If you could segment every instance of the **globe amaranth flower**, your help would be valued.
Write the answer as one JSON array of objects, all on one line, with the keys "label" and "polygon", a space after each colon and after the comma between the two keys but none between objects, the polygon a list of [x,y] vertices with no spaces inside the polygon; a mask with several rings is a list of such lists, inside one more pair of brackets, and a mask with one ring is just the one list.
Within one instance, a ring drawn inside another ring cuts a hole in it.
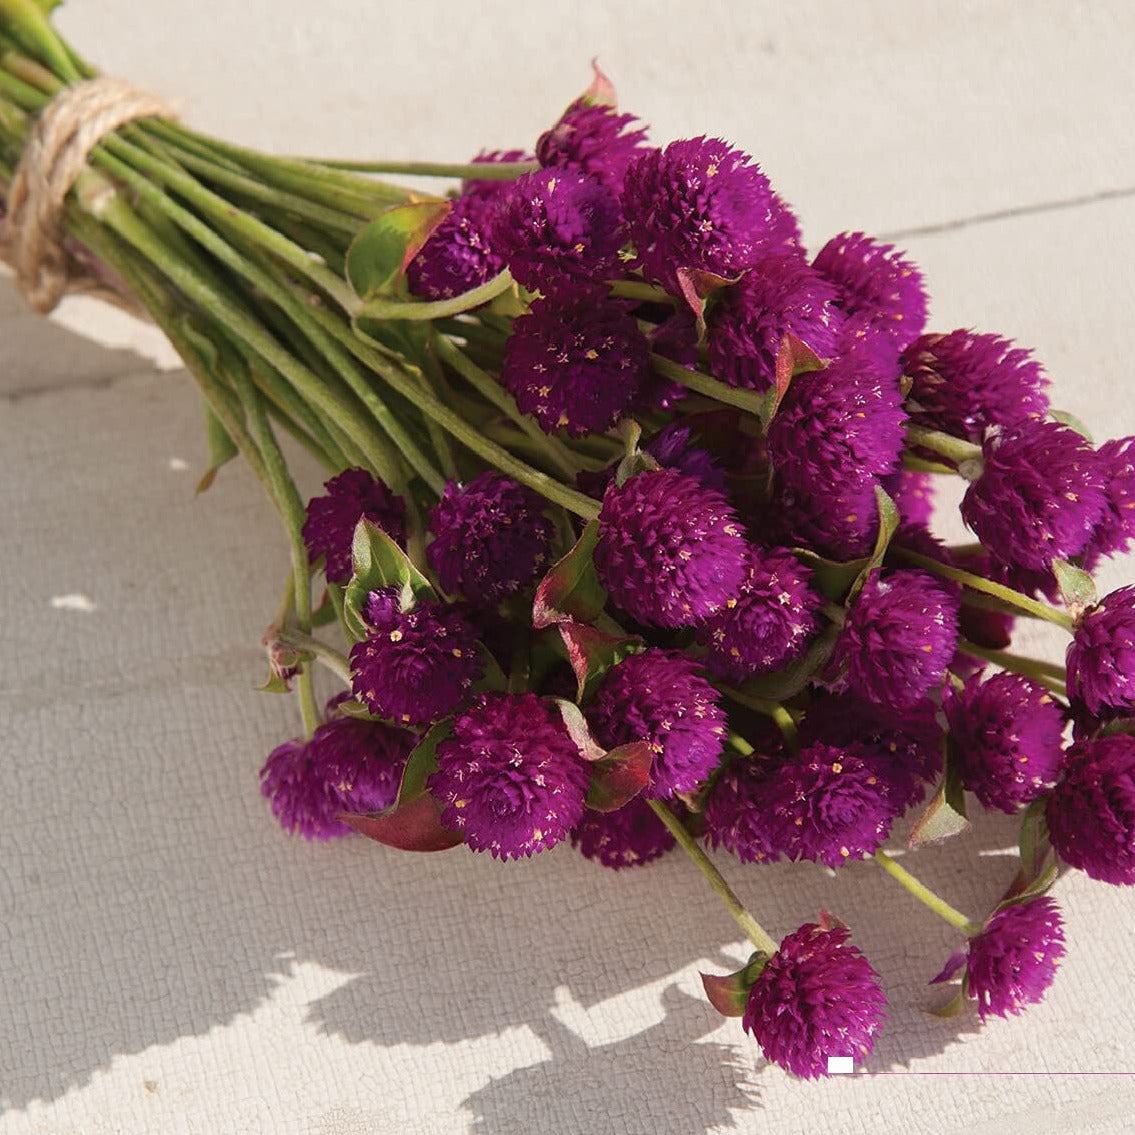
[{"label": "globe amaranth flower", "polygon": [[406,268],[407,281],[413,294],[431,300],[449,299],[479,286],[504,270],[504,262],[492,247],[490,235],[493,201],[484,197],[470,195],[457,200],[450,212],[434,231]]},{"label": "globe amaranth flower", "polygon": [[795,255],[769,255],[750,268],[738,283],[722,290],[707,319],[707,344],[712,374],[729,385],[764,391],[775,384],[777,355],[784,336],[790,332],[823,358],[833,356],[843,316],[834,305],[836,288]]},{"label": "globe amaranth flower", "polygon": [[916,471],[901,469],[883,480],[882,487],[892,499],[898,508],[903,526],[929,526],[932,517],[934,500],[934,475]]},{"label": "globe amaranth flower", "polygon": [[698,671],[697,663],[680,653],[651,648],[629,656],[608,671],[586,714],[598,741],[608,749],[631,742],[646,741],[655,755],[645,796],[662,799],[697,788],[717,766],[722,756],[726,717],[718,702],[718,693]]},{"label": "globe amaranth flower", "polygon": [[1094,715],[1128,714],[1135,708],[1135,585],[1113,591],[1084,613],[1067,652],[1068,692]]},{"label": "globe amaranth flower", "polygon": [[490,851],[493,856],[504,860],[530,856],[563,840],[582,818],[589,779],[589,770],[554,705],[531,694],[481,694],[474,704],[455,716],[451,734],[437,746],[437,771],[430,775],[427,787],[443,803],[442,823],[463,833],[467,845],[474,851]]},{"label": "globe amaranth flower", "polygon": [[834,490],[819,485],[818,491],[800,490],[779,483],[765,518],[767,529],[779,543],[804,546],[822,555],[845,561],[869,554],[875,542],[879,528],[878,502],[874,489],[876,481],[869,479]]},{"label": "globe amaranth flower", "polygon": [[728,279],[742,274],[768,252],[791,252],[798,239],[798,228],[786,207],[774,194],[765,175],[747,155],[718,139],[698,138],[675,141],[663,149],[651,149],[636,157],[626,170],[621,203],[627,227],[645,278],[660,284],[676,296],[682,294],[676,271],[683,269],[709,272]]},{"label": "globe amaranth flower", "polygon": [[669,627],[692,625],[721,608],[729,598],[736,596],[747,569],[746,544],[734,512],[725,496],[687,475],[664,469],[632,475],[622,486],[611,484],[605,493],[599,519],[599,539],[593,558],[600,580],[614,602],[640,623]]},{"label": "globe amaranth flower", "polygon": [[[703,484],[720,492],[725,489],[725,474],[711,454],[692,444],[693,432],[691,427],[676,421],[664,427],[645,447],[645,451],[661,466],[698,479]],[[600,471],[583,470],[577,476],[577,484],[581,491],[600,498],[614,479],[620,462],[616,462]]]},{"label": "globe amaranth flower", "polygon": [[521,411],[532,415],[546,432],[563,429],[573,436],[608,430],[629,410],[640,394],[648,374],[648,345],[626,303],[610,299],[602,289],[583,289],[533,302],[530,312],[515,320],[501,367],[501,383],[513,394]]},{"label": "globe amaranth flower", "polygon": [[599,812],[588,809],[571,833],[571,841],[586,858],[598,860],[603,866],[616,870],[647,864],[659,858],[675,846],[675,839],[643,798],[637,796],[613,812]]},{"label": "globe amaranth flower", "polygon": [[818,613],[823,598],[809,587],[810,572],[792,553],[778,549],[764,550],[749,547],[747,573],[739,588],[739,593],[698,627],[697,639],[707,649],[706,666],[730,681],[740,683],[753,676],[782,669],[801,656],[819,626]]},{"label": "globe amaranth flower", "polygon": [[750,990],[742,1021],[743,1029],[755,1038],[767,1059],[799,1077],[810,1079],[828,1075],[829,1056],[862,1056],[869,1053],[885,1018],[886,1001],[877,974],[861,951],[849,942],[849,930],[841,925],[826,929],[809,922],[784,938]]},{"label": "globe amaranth flower", "polygon": [[1095,739],[1080,740],[1069,749],[1063,778],[1050,795],[1046,809],[1046,818],[1052,846],[1064,862],[1083,871],[1092,878],[1118,885],[1135,884],[1135,737],[1122,733]]},{"label": "globe amaranth flower", "polygon": [[486,471],[464,485],[449,481],[438,504],[430,511],[429,526],[435,537],[427,548],[427,558],[444,589],[450,593],[460,593],[475,604],[493,604],[528,587],[548,560],[553,524],[544,514],[545,502],[531,490],[496,472]]},{"label": "globe amaranth flower", "polygon": [[921,274],[912,262],[890,245],[881,243],[860,232],[840,234],[828,242],[813,261],[813,267],[838,288],[839,296],[836,302],[847,318],[849,328],[865,338],[888,340],[896,354],[922,333],[927,315],[927,297]]},{"label": "globe amaranth flower", "polygon": [[837,668],[846,668],[846,682],[851,691],[872,703],[894,711],[903,711],[919,702],[942,681],[956,647],[958,598],[934,577],[920,570],[899,570],[885,576],[877,572],[869,578],[850,609],[832,658]]},{"label": "globe amaranth flower", "polygon": [[455,710],[471,686],[482,676],[484,667],[476,629],[456,606],[424,600],[409,611],[401,611],[395,587],[369,593],[365,616],[371,627],[367,637],[353,646],[350,655],[354,694],[375,714],[404,724],[415,725],[429,723]]},{"label": "globe amaranth flower", "polygon": [[991,1016],[1006,1017],[1019,1014],[1028,1005],[1040,1002],[1053,981],[1058,966],[1065,953],[1063,923],[1058,906],[1051,897],[1043,896],[1001,909],[989,919],[981,933],[969,939],[966,978],[967,991],[977,999],[979,1016],[984,1021]]},{"label": "globe amaranth flower", "polygon": [[417,739],[411,733],[383,724],[334,713],[334,703],[328,703],[329,718],[316,729],[310,740],[297,739],[283,744],[272,752],[260,773],[262,794],[271,800],[272,810],[284,828],[310,839],[329,839],[349,834],[353,829],[335,817],[342,812],[379,812],[391,806],[397,797],[406,760]]},{"label": "globe amaranth flower", "polygon": [[953,759],[966,789],[971,790],[984,807],[1012,813],[1047,790],[1059,777],[1063,761],[1064,716],[1050,694],[1038,684],[1018,674],[998,673],[982,682],[978,676],[971,677],[960,692],[946,691],[943,702],[951,734]]},{"label": "globe amaranth flower", "polygon": [[602,281],[616,271],[623,239],[616,194],[599,180],[568,169],[544,169],[523,176],[515,181],[494,212],[489,242],[509,268],[514,278],[527,288],[545,293],[582,281]]},{"label": "globe amaranth flower", "polygon": [[845,355],[822,369],[796,377],[789,386],[767,432],[768,455],[782,483],[801,494],[842,493],[896,470],[903,445],[905,417],[897,383],[879,374],[858,355]]},{"label": "globe amaranth flower", "polygon": [[775,861],[783,850],[775,841],[777,832],[762,804],[768,785],[785,757],[782,746],[775,742],[767,753],[762,748],[754,755],[731,760],[715,780],[706,802],[704,817],[706,842],[711,847],[723,847],[744,863],[762,863]]},{"label": "globe amaranth flower", "polygon": [[537,158],[542,166],[574,170],[596,178],[609,186],[616,192],[621,191],[627,166],[642,150],[646,141],[646,130],[635,125],[640,121],[633,115],[619,112],[613,107],[580,98],[571,104],[557,123],[539,138],[536,148]]},{"label": "globe amaranth flower", "polygon": [[1049,568],[1053,559],[1066,559],[1082,552],[1105,508],[1099,467],[1094,451],[1079,433],[1062,424],[1045,420],[989,437],[983,445],[983,473],[968,487],[961,505],[962,517],[995,558],[1022,569],[1041,572]]},{"label": "globe amaranth flower", "polygon": [[325,556],[325,574],[329,582],[342,583],[352,576],[351,550],[354,532],[359,520],[365,518],[383,529],[396,543],[403,544],[405,537],[405,502],[382,482],[362,468],[351,468],[329,480],[323,485],[327,495],[313,497],[309,502],[302,533],[311,559]]},{"label": "globe amaranth flower", "polygon": [[1127,551],[1135,536],[1135,436],[1105,441],[1097,451],[1097,461],[1104,492],[1104,509],[1083,552],[1084,566],[1091,571],[1100,559]]},{"label": "globe amaranth flower", "polygon": [[1028,350],[1014,347],[1011,341],[992,334],[979,334],[965,328],[945,334],[923,334],[902,353],[903,372],[912,381],[907,403],[915,421],[930,428],[973,441],[980,441],[989,426],[1016,427],[1044,418],[1048,412],[1047,381],[1039,363]]}]

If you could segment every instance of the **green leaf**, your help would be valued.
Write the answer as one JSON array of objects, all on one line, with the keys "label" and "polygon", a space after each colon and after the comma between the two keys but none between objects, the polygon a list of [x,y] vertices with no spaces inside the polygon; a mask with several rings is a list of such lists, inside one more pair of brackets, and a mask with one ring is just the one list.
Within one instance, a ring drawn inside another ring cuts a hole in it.
[{"label": "green leaf", "polygon": [[412,751],[405,766],[395,807],[402,805],[426,794],[428,777],[437,769],[437,759],[436,755],[439,744],[451,735],[453,724],[452,719],[448,718],[437,723],[429,729]]},{"label": "green leaf", "polygon": [[552,698],[562,717],[567,731],[576,745],[583,759],[589,763],[599,761],[608,755],[606,750],[596,741],[580,708],[574,703],[562,698]]},{"label": "green leaf", "polygon": [[206,433],[209,456],[209,466],[196,486],[196,493],[200,494],[208,490],[212,485],[220,468],[238,455],[238,448],[220,421],[209,407],[205,406]]},{"label": "green leaf", "polygon": [[963,1008],[967,999],[963,983],[963,988],[959,989],[951,998],[942,1005],[927,1009],[926,1012],[940,1018],[947,1019],[955,1017]]},{"label": "green leaf", "polygon": [[577,701],[582,705],[589,701],[608,670],[630,655],[641,652],[646,646],[639,636],[618,636],[609,634],[589,625],[567,620],[557,625],[567,651],[569,661],[578,682]]},{"label": "green leaf", "polygon": [[768,955],[761,952],[755,952],[745,967],[729,975],[712,975],[704,973],[700,974],[707,998],[717,1011],[727,1017],[739,1017],[743,1015],[747,1004],[749,993],[768,961]]},{"label": "green leaf", "polygon": [[352,544],[353,575],[346,587],[344,598],[344,620],[349,632],[359,641],[367,635],[367,625],[363,615],[369,591],[392,587],[398,590],[402,611],[408,610],[421,600],[437,598],[428,580],[414,565],[407,555],[382,528],[364,517],[359,520],[354,533]]},{"label": "green leaf", "polygon": [[538,586],[533,605],[533,626],[538,629],[569,620],[590,624],[601,614],[606,604],[606,593],[599,581],[593,562],[593,555],[599,539],[599,524],[593,519],[586,525],[580,538],[569,552],[553,566]]},{"label": "green leaf", "polygon": [[867,563],[852,586],[848,599],[853,601],[865,584],[871,573],[881,565],[891,542],[901,523],[901,515],[897,506],[890,496],[877,484],[875,490],[879,523],[875,545]]},{"label": "green leaf", "polygon": [[638,741],[613,748],[601,759],[592,763],[592,774],[586,798],[587,807],[597,811],[610,812],[619,809],[640,793],[649,782],[655,754],[646,741]]},{"label": "green leaf", "polygon": [[964,793],[959,772],[953,762],[947,760],[946,768],[938,790],[915,824],[909,839],[909,847],[913,849],[941,842],[958,835],[969,829],[971,825],[966,816]]},{"label": "green leaf", "polygon": [[1083,437],[1090,443],[1094,444],[1092,434],[1083,422],[1076,416],[1066,411],[1054,409],[1050,409],[1050,416],[1057,421],[1068,426]]},{"label": "green leaf", "polygon": [[391,292],[396,281],[400,279],[409,263],[451,211],[452,201],[425,201],[395,206],[385,211],[358,233],[348,249],[346,260],[346,276],[357,295],[364,301]]},{"label": "green leaf", "polygon": [[1051,566],[1057,581],[1062,599],[1068,608],[1075,611],[1094,605],[1098,600],[1098,593],[1092,576],[1081,568],[1065,560],[1054,559]]}]

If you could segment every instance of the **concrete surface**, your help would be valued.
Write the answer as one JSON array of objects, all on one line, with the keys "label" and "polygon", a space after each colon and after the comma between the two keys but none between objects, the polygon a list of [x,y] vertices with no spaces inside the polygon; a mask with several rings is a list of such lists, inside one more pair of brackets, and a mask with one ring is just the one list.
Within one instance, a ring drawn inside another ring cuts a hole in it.
[{"label": "concrete surface", "polygon": [[[206,497],[191,495],[204,455],[196,395],[151,333],[112,311],[71,301],[48,323],[33,318],[0,280],[0,544],[2,684],[0,695],[0,1133],[75,1132],[502,1133],[901,1132],[1126,1132],[1135,1103],[1131,975],[1135,918],[1129,893],[1070,876],[1057,886],[1072,948],[1046,1003],[1016,1021],[936,1020],[925,983],[955,944],[951,931],[864,864],[830,879],[811,866],[726,870],[777,935],[827,907],[842,913],[884,977],[892,1017],[865,1074],[807,1087],[766,1066],[734,1022],[720,1022],[700,999],[696,972],[742,956],[729,922],[695,872],[676,856],[641,874],[614,875],[564,849],[509,867],[458,851],[441,858],[400,855],[360,840],[316,847],[282,836],[256,791],[263,754],[295,728],[291,704],[252,691],[262,674],[257,639],[273,611],[287,553],[275,520],[249,475],[229,466]],[[528,143],[586,83],[595,53],[658,140],[710,130],[751,149],[800,212],[813,247],[843,227],[898,234],[929,276],[938,328],[973,324],[1035,345],[1054,378],[1055,400],[1108,436],[1135,432],[1128,338],[1135,293],[1135,152],[1130,133],[1135,9],[1127,2],[915,2],[455,4],[86,0],[63,9],[61,25],[101,65],[182,100],[188,120],[236,139],[282,151],[462,158],[481,147]],[[1008,824],[984,820],[970,839],[917,856],[917,871],[964,910],[985,910],[1007,876]],[[1105,589],[1131,579],[1131,561],[1107,568]]]}]

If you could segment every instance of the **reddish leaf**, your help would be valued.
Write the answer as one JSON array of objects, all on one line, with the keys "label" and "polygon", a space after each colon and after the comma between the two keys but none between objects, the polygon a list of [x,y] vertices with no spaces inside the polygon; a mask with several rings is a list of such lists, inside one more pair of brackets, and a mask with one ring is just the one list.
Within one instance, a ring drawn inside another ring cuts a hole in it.
[{"label": "reddish leaf", "polygon": [[646,742],[639,741],[620,746],[609,751],[606,756],[592,765],[592,777],[588,791],[586,801],[588,807],[601,812],[610,812],[622,807],[637,795],[649,783],[654,754]]},{"label": "reddish leaf", "polygon": [[680,267],[676,270],[675,275],[682,295],[695,317],[699,343],[703,338],[706,330],[705,317],[708,301],[718,292],[732,284],[737,283],[740,277],[727,278],[703,270]]},{"label": "reddish leaf", "polygon": [[611,81],[598,66],[597,58],[592,58],[591,63],[594,75],[593,81],[580,98],[580,101],[588,105],[615,108],[617,104],[617,96],[615,88]]},{"label": "reddish leaf", "polygon": [[445,850],[463,843],[463,836],[442,824],[440,817],[443,805],[427,792],[379,814],[341,814],[337,817],[360,833],[382,844],[402,850],[425,852]]},{"label": "reddish leaf", "polygon": [[609,634],[589,625],[568,620],[559,624],[558,628],[567,650],[569,660],[578,683],[578,701],[582,703],[587,700],[608,670],[631,654],[637,653],[644,648],[643,640],[637,636],[622,637]]},{"label": "reddish leaf", "polygon": [[599,581],[593,562],[593,554],[599,538],[598,521],[591,521],[586,526],[580,538],[570,551],[552,567],[537,588],[533,608],[533,625],[537,630],[569,619],[583,623],[594,622],[606,604],[606,593]]},{"label": "reddish leaf", "polygon": [[769,408],[768,421],[772,418],[785,394],[792,379],[799,375],[823,369],[826,364],[804,343],[789,331],[782,338],[778,348],[776,364],[775,396]]},{"label": "reddish leaf", "polygon": [[767,955],[759,952],[753,954],[748,964],[734,973],[727,975],[700,974],[708,1000],[724,1017],[739,1017],[743,1015],[750,990],[762,971],[768,959]]}]

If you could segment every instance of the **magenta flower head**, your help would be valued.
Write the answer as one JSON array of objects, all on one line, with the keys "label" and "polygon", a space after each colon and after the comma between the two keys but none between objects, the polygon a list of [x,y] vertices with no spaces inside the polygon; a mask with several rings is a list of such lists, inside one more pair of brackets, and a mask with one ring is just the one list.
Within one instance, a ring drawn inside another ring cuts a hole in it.
[{"label": "magenta flower head", "polygon": [[645,796],[663,799],[696,789],[721,762],[726,717],[718,702],[718,692],[698,672],[697,663],[680,653],[650,647],[642,653],[631,655],[609,670],[588,711],[588,719],[600,743],[609,748],[636,741],[646,741],[655,755]]},{"label": "magenta flower head", "polygon": [[983,447],[983,472],[968,488],[961,504],[962,517],[993,556],[1013,566],[1039,572],[1047,569],[1053,559],[1075,556],[1082,552],[1104,510],[1105,502],[1098,463],[1094,451],[1079,433],[1064,425],[1047,420],[989,437]]},{"label": "magenta flower head", "polygon": [[260,774],[262,794],[271,800],[272,810],[283,827],[308,839],[324,840],[349,834],[352,828],[335,817],[342,812],[378,812],[395,803],[406,759],[417,740],[412,733],[386,725],[334,713],[339,698],[328,704],[327,720],[316,729],[310,741],[292,740],[272,751]]},{"label": "magenta flower head", "polygon": [[403,499],[364,469],[353,467],[325,482],[326,495],[313,497],[309,502],[302,534],[311,559],[325,556],[325,574],[329,582],[341,583],[349,580],[352,574],[351,548],[355,529],[360,519],[365,518],[383,529],[396,543],[403,544],[405,537],[405,505]]},{"label": "magenta flower head", "polygon": [[645,865],[659,858],[675,846],[675,839],[643,798],[636,797],[614,812],[599,812],[588,809],[571,833],[571,840],[585,858],[598,860],[603,866],[617,870],[624,868]]},{"label": "magenta flower head", "polygon": [[837,287],[839,294],[837,304],[847,317],[849,327],[864,337],[889,340],[896,354],[922,333],[927,315],[927,297],[921,274],[914,264],[892,246],[878,242],[860,232],[840,234],[829,241],[815,258],[813,265],[818,272]]},{"label": "magenta flower head", "polygon": [[960,772],[964,787],[973,792],[984,807],[1012,813],[1044,792],[1058,780],[1063,763],[1064,716],[1049,693],[1038,684],[1017,674],[997,673],[983,682],[977,674],[969,679],[961,692],[946,691],[943,701],[953,744],[953,759]]},{"label": "magenta flower head", "polygon": [[1063,861],[1083,871],[1092,878],[1118,885],[1135,885],[1135,736],[1116,734],[1094,740],[1079,741],[1068,752],[1065,774],[1049,797],[1046,816],[1052,846]]},{"label": "magenta flower head", "polygon": [[698,641],[707,649],[706,666],[729,681],[740,683],[756,675],[779,670],[798,659],[819,627],[818,612],[823,598],[809,587],[810,571],[791,553],[778,549],[764,550],[749,546],[748,566],[738,594],[698,627]]},{"label": "magenta flower head", "polygon": [[354,693],[372,713],[408,725],[423,725],[451,713],[484,671],[477,631],[456,606],[426,601],[405,612],[400,609],[396,588],[385,588],[369,594],[365,616],[372,629],[366,638],[352,646],[350,656]]},{"label": "magenta flower head", "polygon": [[648,345],[626,303],[610,299],[601,289],[579,289],[572,293],[534,301],[530,313],[517,319],[506,345],[500,382],[513,394],[521,411],[532,415],[546,432],[563,429],[573,436],[610,429],[629,409],[641,393],[648,374]]},{"label": "magenta flower head", "polygon": [[427,557],[445,592],[462,593],[472,604],[493,604],[528,587],[547,562],[553,526],[544,513],[545,504],[538,495],[509,478],[489,470],[464,485],[449,481],[439,502],[430,513],[429,526],[435,537],[427,548]]},{"label": "magenta flower head", "polygon": [[907,405],[916,421],[931,428],[979,442],[990,425],[1014,428],[1045,417],[1048,411],[1047,381],[1040,365],[1028,350],[1013,347],[1011,340],[960,328],[948,334],[924,334],[908,346],[902,358],[904,373],[912,380]]},{"label": "magenta flower head", "polygon": [[[829,486],[817,485],[818,491],[801,490],[781,485],[768,521],[778,543],[806,546],[822,555],[845,561],[870,553],[878,532],[878,503],[874,490],[875,480],[867,480],[833,489]],[[833,471],[834,477],[847,476],[853,470]]]},{"label": "magenta flower head", "polygon": [[837,668],[846,667],[846,682],[851,691],[870,702],[893,711],[904,711],[921,701],[931,689],[940,684],[955,652],[959,598],[928,573],[917,570],[900,570],[884,576],[876,572],[868,580],[850,609],[833,657]]},{"label": "magenta flower head", "polygon": [[504,267],[503,259],[490,247],[490,227],[493,202],[477,195],[468,195],[457,200],[450,212],[407,266],[406,277],[412,294],[431,300],[448,299],[477,287],[498,274]]},{"label": "magenta flower head", "polygon": [[709,315],[707,343],[712,374],[731,385],[764,391],[775,383],[777,353],[785,334],[792,333],[823,359],[834,355],[842,318],[834,303],[837,289],[795,255],[769,255],[757,262],[737,284],[724,290]]},{"label": "magenta flower head", "polygon": [[1105,496],[1105,507],[1083,554],[1085,568],[1092,570],[1101,557],[1106,557],[1127,551],[1135,536],[1135,436],[1105,441],[1097,451],[1097,462]]},{"label": "magenta flower head", "polygon": [[428,779],[429,790],[443,803],[442,822],[464,834],[466,844],[474,851],[490,851],[493,856],[504,860],[530,856],[563,840],[582,818],[590,772],[554,704],[542,700],[534,694],[484,694],[454,719],[451,735],[437,745],[437,770]]},{"label": "magenta flower head", "polygon": [[536,148],[537,158],[542,166],[574,170],[598,179],[609,186],[617,193],[621,191],[627,166],[642,150],[646,141],[646,130],[636,126],[639,120],[633,115],[619,112],[613,107],[581,98],[572,103],[554,126],[539,138]]},{"label": "magenta flower head", "polygon": [[568,169],[544,169],[523,176],[514,183],[494,213],[490,243],[509,268],[514,278],[526,287],[547,294],[566,285],[588,280],[602,281],[615,272],[623,239],[617,196],[599,180]]},{"label": "magenta flower head", "polygon": [[844,355],[821,370],[797,377],[790,385],[768,430],[767,441],[769,457],[782,483],[799,493],[810,494],[846,491],[875,477],[891,474],[898,465],[904,439],[905,416],[897,383],[869,365],[860,353]]},{"label": "magenta flower head", "polygon": [[748,156],[719,139],[697,138],[673,142],[663,149],[651,149],[636,157],[626,171],[622,199],[623,213],[645,277],[677,295],[681,292],[676,271],[685,269],[712,273],[727,278],[738,276],[769,252],[791,252],[799,239],[796,222],[772,190],[763,172]]},{"label": "magenta flower head", "polygon": [[1001,909],[989,919],[981,933],[969,940],[966,979],[967,991],[977,999],[979,1014],[983,1022],[990,1016],[1006,1017],[1019,1014],[1028,1005],[1040,1002],[1053,981],[1058,966],[1065,953],[1063,923],[1058,906],[1051,897],[1043,896]]},{"label": "magenta flower head", "polygon": [[640,623],[669,627],[695,625],[737,595],[747,569],[747,547],[734,512],[724,495],[689,476],[665,469],[638,473],[620,486],[612,483],[605,492],[599,518],[600,536],[593,558],[600,580],[614,602]]},{"label": "magenta flower head", "polygon": [[1067,654],[1068,691],[1073,698],[1083,703],[1092,715],[1129,714],[1135,707],[1135,586],[1128,586],[1110,593],[1083,615]]},{"label": "magenta flower head", "polygon": [[812,1079],[828,1075],[828,1056],[862,1056],[870,1053],[886,1015],[886,1001],[876,972],[858,948],[848,942],[849,930],[839,925],[826,929],[809,922],[784,938],[750,990],[742,1022],[744,1030],[754,1037],[767,1059],[801,1078]]},{"label": "magenta flower head", "polygon": [[934,501],[934,475],[900,468],[898,472],[885,479],[882,486],[897,506],[903,525],[908,527],[929,526],[932,517]]}]

